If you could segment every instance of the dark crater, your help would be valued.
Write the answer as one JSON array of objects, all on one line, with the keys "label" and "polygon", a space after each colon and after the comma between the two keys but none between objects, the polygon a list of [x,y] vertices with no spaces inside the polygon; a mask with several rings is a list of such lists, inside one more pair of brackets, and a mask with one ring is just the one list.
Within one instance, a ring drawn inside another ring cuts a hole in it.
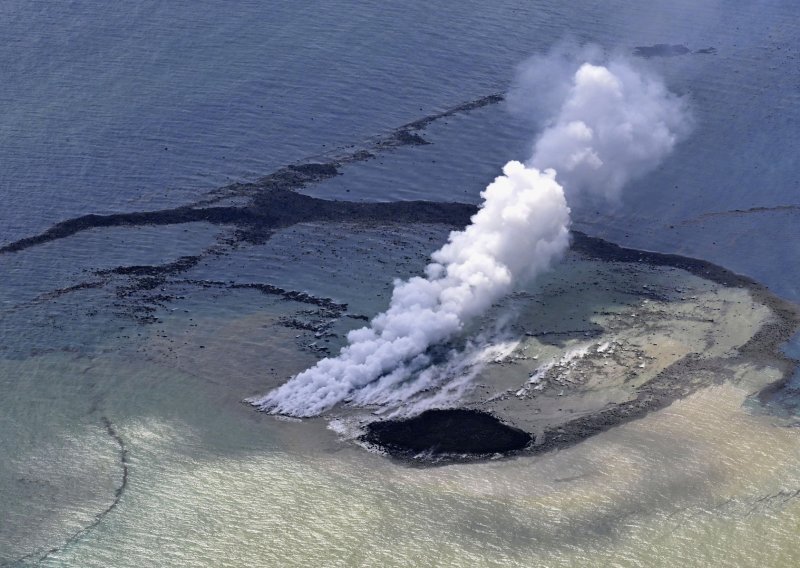
[{"label": "dark crater", "polygon": [[369,424],[362,440],[382,448],[394,457],[412,459],[421,456],[435,459],[450,456],[455,458],[480,457],[498,453],[506,454],[525,449],[532,440],[531,435],[519,429],[507,425],[491,415],[480,411],[461,409],[437,409],[426,411],[414,418],[376,422]]}]

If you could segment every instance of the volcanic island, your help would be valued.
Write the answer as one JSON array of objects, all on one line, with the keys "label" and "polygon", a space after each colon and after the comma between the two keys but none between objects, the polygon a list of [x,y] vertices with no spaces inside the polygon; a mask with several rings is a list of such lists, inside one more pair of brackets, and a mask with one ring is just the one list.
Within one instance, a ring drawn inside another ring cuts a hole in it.
[{"label": "volcanic island", "polygon": [[[623,247],[573,230],[570,249],[555,267],[526,288],[505,298],[444,349],[455,348],[505,319],[509,347],[491,360],[446,404],[425,405],[437,392],[422,392],[406,406],[420,411],[340,404],[320,417],[340,433],[343,443],[355,443],[410,464],[432,465],[538,454],[568,447],[621,424],[638,419],[715,385],[732,384],[746,392],[754,412],[792,377],[797,364],[780,349],[800,329],[800,309],[757,282],[706,261]],[[385,307],[392,279],[420,273],[430,253],[445,241],[449,231],[463,228],[477,209],[473,204],[425,201],[359,202],[316,198],[300,191],[342,175],[342,169],[399,147],[426,145],[420,134],[432,122],[503,101],[502,94],[493,94],[403,126],[358,148],[337,151],[324,158],[286,166],[252,183],[237,183],[214,191],[196,204],[161,210],[85,215],[57,223],[42,233],[0,246],[0,254],[17,252],[91,230],[172,225],[222,227],[216,241],[200,253],[159,264],[97,269],[88,280],[43,295],[40,301],[55,301],[81,289],[110,289],[114,295],[113,310],[145,327],[165,324],[160,314],[176,301],[213,292],[215,303],[225,294],[232,298],[255,293],[268,298],[256,313],[240,318],[225,338],[216,331],[201,335],[187,319],[180,343],[162,333],[146,347],[151,358],[212,381],[229,374],[241,398],[274,389],[321,358],[335,355],[346,343],[346,332],[361,326]],[[227,257],[241,264],[274,262],[273,282],[246,281],[234,275],[218,281],[196,273],[208,259]],[[317,295],[308,291],[300,280],[316,276]]]},{"label": "volcanic island", "polygon": [[[568,256],[530,290],[515,293],[494,311],[515,314],[511,328],[516,339],[509,350],[487,364],[473,381],[457,408],[429,410],[414,417],[364,422],[365,433],[359,440],[400,459],[416,463],[442,463],[541,453],[567,447],[610,428],[661,409],[704,388],[729,382],[751,391],[754,403],[765,398],[791,376],[796,363],[781,353],[779,347],[797,331],[800,314],[796,306],[777,297],[760,284],[707,262],[678,256],[628,249],[576,232]],[[491,313],[483,324],[490,325]]]}]

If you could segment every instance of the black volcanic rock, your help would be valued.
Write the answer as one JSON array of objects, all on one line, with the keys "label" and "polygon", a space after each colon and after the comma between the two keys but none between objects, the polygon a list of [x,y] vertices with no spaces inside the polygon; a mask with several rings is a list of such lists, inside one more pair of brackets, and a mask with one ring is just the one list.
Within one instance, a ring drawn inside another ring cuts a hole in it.
[{"label": "black volcanic rock", "polygon": [[411,458],[419,454],[426,454],[434,457],[451,454],[462,455],[485,456],[491,454],[512,452],[524,449],[532,440],[531,435],[519,429],[507,425],[491,415],[483,412],[463,409],[437,409],[426,411],[419,415],[409,419],[374,422],[368,425],[363,440],[382,448],[395,457]]},{"label": "black volcanic rock", "polygon": [[634,55],[640,57],[646,58],[659,57],[671,57],[685,55],[691,53],[691,50],[686,46],[678,44],[657,44],[650,46],[639,46],[634,49]]}]

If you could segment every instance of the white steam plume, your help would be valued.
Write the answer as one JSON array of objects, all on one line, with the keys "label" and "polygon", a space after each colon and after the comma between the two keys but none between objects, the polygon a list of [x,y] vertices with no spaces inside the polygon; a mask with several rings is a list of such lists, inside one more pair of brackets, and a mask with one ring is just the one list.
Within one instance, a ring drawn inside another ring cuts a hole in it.
[{"label": "white steam plume", "polygon": [[[407,382],[416,380],[431,361],[426,353],[430,347],[456,337],[468,321],[486,311],[493,303],[517,287],[526,284],[557,261],[569,246],[570,213],[562,184],[567,187],[571,199],[582,191],[616,199],[625,183],[652,170],[671,151],[678,139],[688,131],[688,117],[682,100],[670,93],[660,80],[636,70],[623,60],[613,60],[604,65],[577,62],[562,52],[530,62],[528,75],[548,79],[526,93],[532,98],[552,85],[561,102],[534,146],[534,153],[526,165],[513,160],[504,166],[503,173],[482,192],[483,203],[465,230],[452,232],[447,243],[432,255],[424,276],[396,282],[389,309],[375,317],[368,326],[348,333],[348,345],[335,357],[323,359],[282,386],[250,402],[264,411],[299,416],[317,415],[346,400],[363,406],[397,399],[397,392],[419,392]],[[555,100],[551,93],[542,97],[547,105]],[[519,100],[520,89],[513,94]]]},{"label": "white steam plume", "polygon": [[[434,253],[423,277],[414,277],[406,281],[396,281],[389,309],[375,317],[369,326],[349,332],[348,343],[336,358],[326,358],[262,398],[250,401],[264,410],[299,416],[319,414],[375,380],[381,388],[375,391],[375,401],[380,400],[380,390],[393,388],[430,363],[425,353],[430,346],[454,337],[470,319],[488,309],[494,301],[511,291],[516,283],[529,280],[548,268],[569,245],[569,212],[562,189],[555,180],[553,171],[541,172],[513,160],[504,167],[504,175],[499,177],[482,192],[484,203],[465,230],[451,233],[448,243]],[[359,396],[359,403],[367,404],[373,401]]]}]

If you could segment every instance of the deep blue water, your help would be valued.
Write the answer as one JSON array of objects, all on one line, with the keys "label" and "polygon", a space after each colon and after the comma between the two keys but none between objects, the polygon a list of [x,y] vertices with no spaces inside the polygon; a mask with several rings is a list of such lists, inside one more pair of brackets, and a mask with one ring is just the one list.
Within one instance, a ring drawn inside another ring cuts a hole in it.
[{"label": "deep blue water", "polygon": [[[656,172],[627,190],[622,205],[599,210],[573,203],[579,228],[626,244],[703,257],[759,279],[787,298],[800,301],[800,227],[797,210],[698,218],[708,212],[800,204],[800,172],[796,161],[800,138],[800,8],[793,1],[636,3],[632,2],[471,2],[441,8],[425,2],[212,2],[27,2],[8,0],[0,8],[0,188],[5,202],[0,212],[0,242],[39,232],[55,222],[84,213],[151,209],[196,201],[207,191],[234,181],[254,179],[281,165],[386,132],[403,123],[507,87],[519,62],[568,36],[628,53],[636,44],[683,43],[694,49],[714,47],[717,53],[651,60],[673,89],[690,96],[698,125],[693,136]],[[409,147],[346,171],[347,175],[308,190],[316,195],[371,200],[421,198],[472,201],[508,158],[524,158],[535,133],[499,105],[432,125],[426,135],[436,143],[423,150]],[[33,253],[1,262],[16,269],[47,261]]]},{"label": "deep blue water", "polygon": [[[229,181],[252,179],[276,167],[337,146],[354,143],[430,113],[507,87],[517,63],[566,36],[624,50],[659,42],[685,43],[692,48],[715,46],[719,54],[654,61],[675,89],[692,95],[700,125],[694,138],[659,172],[628,193],[625,212],[657,211],[656,218],[670,220],[702,211],[795,202],[800,180],[794,162],[798,128],[798,18],[794,2],[671,2],[658,5],[623,2],[581,2],[567,6],[557,2],[472,2],[437,8],[424,2],[236,2],[139,2],[24,2],[11,0],[0,5],[0,105],[0,185],[6,200],[0,216],[0,238],[4,241],[46,228],[51,222],[82,213],[142,209],[186,202]],[[460,192],[473,196],[506,158],[523,152],[533,134],[499,111],[481,124],[482,136],[465,141],[449,140],[437,163],[461,171],[462,179],[475,179]],[[451,188],[432,179],[424,190],[434,196],[451,197]],[[379,185],[376,197],[392,193]]]}]

